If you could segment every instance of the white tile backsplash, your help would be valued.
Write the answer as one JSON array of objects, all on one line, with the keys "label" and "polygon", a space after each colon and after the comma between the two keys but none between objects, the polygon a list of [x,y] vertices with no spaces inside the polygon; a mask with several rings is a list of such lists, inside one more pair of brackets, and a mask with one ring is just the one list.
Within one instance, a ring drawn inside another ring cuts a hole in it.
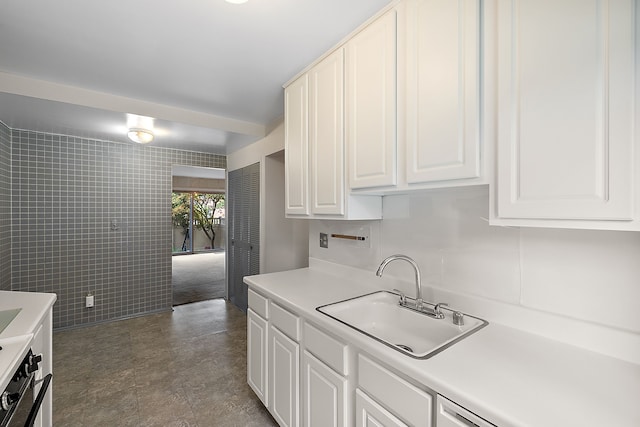
[{"label": "white tile backsplash", "polygon": [[[640,233],[581,230],[500,227],[490,226],[487,221],[489,202],[488,187],[481,186],[386,196],[383,200],[383,220],[351,222],[335,221],[312,221],[310,228],[310,257],[367,270],[373,273],[382,259],[394,253],[402,253],[413,257],[421,268],[424,284],[450,292],[492,300],[522,308],[538,310],[589,323],[640,334],[640,311],[636,308],[640,297]],[[371,248],[357,248],[331,241],[328,249],[318,248],[318,232],[340,233],[351,227],[369,225],[371,232]],[[412,292],[413,273],[410,267],[399,262],[390,264],[384,275],[394,276],[408,282],[406,292]]]},{"label": "white tile backsplash", "polygon": [[[380,244],[379,240],[380,232],[380,221],[344,221],[316,220],[309,224],[309,239],[310,243],[309,256],[315,258],[364,269],[372,268],[372,263],[378,256]],[[363,235],[368,239],[363,242],[356,242],[348,240],[329,237],[328,248],[319,248],[319,233],[351,235]]]},{"label": "white tile backsplash", "polygon": [[521,233],[522,247],[522,305],[533,308],[636,332],[640,332],[640,311],[637,306],[640,301],[640,232],[593,231],[550,229],[523,229]]}]

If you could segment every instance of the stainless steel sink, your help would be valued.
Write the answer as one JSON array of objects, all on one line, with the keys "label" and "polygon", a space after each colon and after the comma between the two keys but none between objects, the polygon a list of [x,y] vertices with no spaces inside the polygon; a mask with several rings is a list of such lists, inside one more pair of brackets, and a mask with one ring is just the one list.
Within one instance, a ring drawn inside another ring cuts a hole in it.
[{"label": "stainless steel sink", "polygon": [[346,325],[411,357],[422,359],[427,359],[442,351],[480,329],[489,323],[484,320],[467,314],[463,314],[464,325],[454,325],[453,314],[459,312],[445,308],[441,308],[445,318],[440,319],[403,307],[399,303],[399,295],[388,291],[379,291],[315,308],[320,312]]}]

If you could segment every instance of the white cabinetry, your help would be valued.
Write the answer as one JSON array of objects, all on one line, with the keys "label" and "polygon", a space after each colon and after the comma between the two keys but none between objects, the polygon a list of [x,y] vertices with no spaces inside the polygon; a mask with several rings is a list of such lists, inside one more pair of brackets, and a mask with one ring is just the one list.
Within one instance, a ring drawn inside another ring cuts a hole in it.
[{"label": "white cabinetry", "polygon": [[282,427],[298,427],[300,419],[300,382],[299,378],[300,352],[300,347],[298,343],[300,339],[300,318],[271,301],[270,306],[270,319],[269,368],[270,402],[269,409],[274,417]]},{"label": "white cabinetry", "polygon": [[344,134],[343,129],[344,83],[344,58],[343,49],[338,49],[309,71],[310,91],[310,146],[311,194],[311,210],[313,214],[329,214],[344,215],[344,194],[345,190],[344,173]]},{"label": "white cabinetry", "polygon": [[406,381],[361,353],[358,357],[358,385],[361,390],[394,415],[408,425],[419,427],[431,427],[432,421],[433,396],[427,392]]},{"label": "white cabinetry", "polygon": [[247,380],[249,385],[264,404],[268,406],[267,359],[267,344],[268,330],[267,321],[255,313],[250,307],[247,312]]},{"label": "white cabinetry", "polygon": [[347,98],[346,117],[347,143],[349,151],[349,180],[351,189],[395,185],[396,179],[396,10],[391,10],[354,36],[346,45],[346,76]]},{"label": "white cabinetry", "polygon": [[479,0],[409,0],[406,7],[405,30],[406,57],[404,71],[406,85],[404,89],[406,150],[405,157],[406,179],[409,184],[480,177],[480,9]]},{"label": "white cabinetry", "polygon": [[377,196],[355,196],[346,193],[347,186],[345,177],[344,112],[344,49],[339,48],[285,88],[285,157],[286,213],[288,217],[342,219],[380,219],[382,212],[381,198]]},{"label": "white cabinetry", "polygon": [[300,382],[299,378],[300,366],[300,319],[296,316],[253,290],[249,288],[248,294],[247,329],[247,382],[280,425],[288,427],[297,427],[300,423]]},{"label": "white cabinetry", "polygon": [[436,423],[436,427],[495,427],[495,425],[489,422],[440,395],[437,396]]},{"label": "white cabinetry", "polygon": [[576,0],[499,0],[498,5],[498,123],[497,218],[535,220],[531,222],[510,222],[517,225],[545,225],[545,221],[562,220],[548,225],[587,228],[625,229],[634,217],[634,194],[638,194],[634,178],[634,156],[637,146],[634,134],[635,108],[635,57],[637,50],[634,37],[634,0],[620,0],[588,2]]},{"label": "white cabinetry", "polygon": [[269,303],[268,299],[248,288],[247,332],[247,381],[250,386],[263,403],[268,406],[269,402],[268,397],[268,346],[268,325],[267,320],[269,316]]},{"label": "white cabinetry", "polygon": [[359,427],[409,427],[408,426],[383,407],[373,400],[360,390],[356,390],[356,400],[355,404],[356,412],[356,426]]},{"label": "white cabinetry", "polygon": [[[428,389],[415,385],[371,358],[330,330],[323,329],[249,288],[248,335],[248,381],[280,426],[331,427],[364,426],[403,426],[432,427],[434,399]],[[268,345],[266,349],[264,344],[268,339]]]},{"label": "white cabinetry", "polygon": [[271,326],[270,359],[269,379],[271,386],[271,400],[270,409],[272,414],[281,427],[293,427],[299,425],[299,345],[294,341],[290,339],[282,333],[276,327]]},{"label": "white cabinetry", "polygon": [[[413,189],[480,184],[489,182],[483,174],[482,140],[488,138],[481,125],[481,34],[480,0],[405,0],[392,5],[373,20],[357,30],[340,46],[317,62],[305,73],[285,89],[285,117],[288,141],[286,147],[292,146],[290,179],[298,179],[287,186],[291,194],[286,208],[289,215],[317,216],[328,215],[344,219],[372,219],[380,217],[380,213],[372,213],[372,199],[361,199],[365,195],[377,195]],[[302,150],[297,145],[300,140],[309,142],[310,180],[310,207],[299,209],[297,202],[304,198],[299,185],[305,179],[299,168]],[[304,97],[298,93],[305,84],[308,91],[308,110],[302,109],[296,102]],[[307,138],[299,134],[304,127],[307,110],[309,126]]]},{"label": "white cabinetry", "polygon": [[347,413],[346,407],[347,385],[347,380],[309,353],[305,351],[303,364],[304,380],[304,409],[305,413],[304,422],[305,427],[321,426],[326,427],[344,427],[348,425],[346,417]]},{"label": "white cabinetry", "polygon": [[286,193],[285,191],[286,214],[305,215],[309,214],[308,177],[308,76],[304,75],[285,88],[285,181]]},{"label": "white cabinetry", "polygon": [[304,423],[305,427],[319,426],[336,427],[349,425],[348,419],[351,412],[349,407],[347,375],[349,371],[347,358],[348,352],[347,345],[305,321],[304,328],[304,344],[305,348],[303,365],[304,401]]},{"label": "white cabinetry", "polygon": [[412,189],[484,184],[489,180],[483,174],[482,140],[486,137],[481,125],[481,71],[480,44],[481,12],[479,0],[464,0],[453,2],[445,0],[405,0],[347,42],[347,98],[346,111],[347,144],[349,151],[350,185],[357,193],[387,193]]}]

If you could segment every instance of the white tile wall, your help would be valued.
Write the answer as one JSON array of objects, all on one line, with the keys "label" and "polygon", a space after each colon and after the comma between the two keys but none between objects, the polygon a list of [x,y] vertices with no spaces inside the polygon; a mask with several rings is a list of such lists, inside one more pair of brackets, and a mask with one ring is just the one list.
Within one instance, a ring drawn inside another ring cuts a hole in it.
[{"label": "white tile wall", "polygon": [[640,333],[640,232],[616,232],[549,229],[523,229],[521,233],[522,249],[522,305]]},{"label": "white tile wall", "polygon": [[[497,301],[519,307],[528,308],[640,334],[640,311],[637,304],[640,299],[640,233],[529,228],[525,229],[489,226],[487,220],[489,203],[487,186],[384,196],[383,211],[384,219],[380,221],[345,222],[335,221],[312,221],[310,228],[310,257],[368,270],[373,273],[383,258],[394,253],[403,253],[415,258],[422,271],[424,284],[458,293]],[[356,228],[370,229],[370,247],[358,247],[346,242],[331,240],[329,249],[318,248],[318,232],[343,233]],[[412,270],[402,263],[392,263],[384,273],[408,281],[406,292],[411,292]]]}]

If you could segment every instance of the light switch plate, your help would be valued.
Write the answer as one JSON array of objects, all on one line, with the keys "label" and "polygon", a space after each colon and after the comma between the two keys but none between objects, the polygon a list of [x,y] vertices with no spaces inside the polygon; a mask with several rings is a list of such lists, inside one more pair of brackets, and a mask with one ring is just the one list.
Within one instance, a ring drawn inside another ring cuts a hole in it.
[{"label": "light switch plate", "polygon": [[328,248],[328,234],[326,233],[320,233],[319,243],[321,248]]}]

